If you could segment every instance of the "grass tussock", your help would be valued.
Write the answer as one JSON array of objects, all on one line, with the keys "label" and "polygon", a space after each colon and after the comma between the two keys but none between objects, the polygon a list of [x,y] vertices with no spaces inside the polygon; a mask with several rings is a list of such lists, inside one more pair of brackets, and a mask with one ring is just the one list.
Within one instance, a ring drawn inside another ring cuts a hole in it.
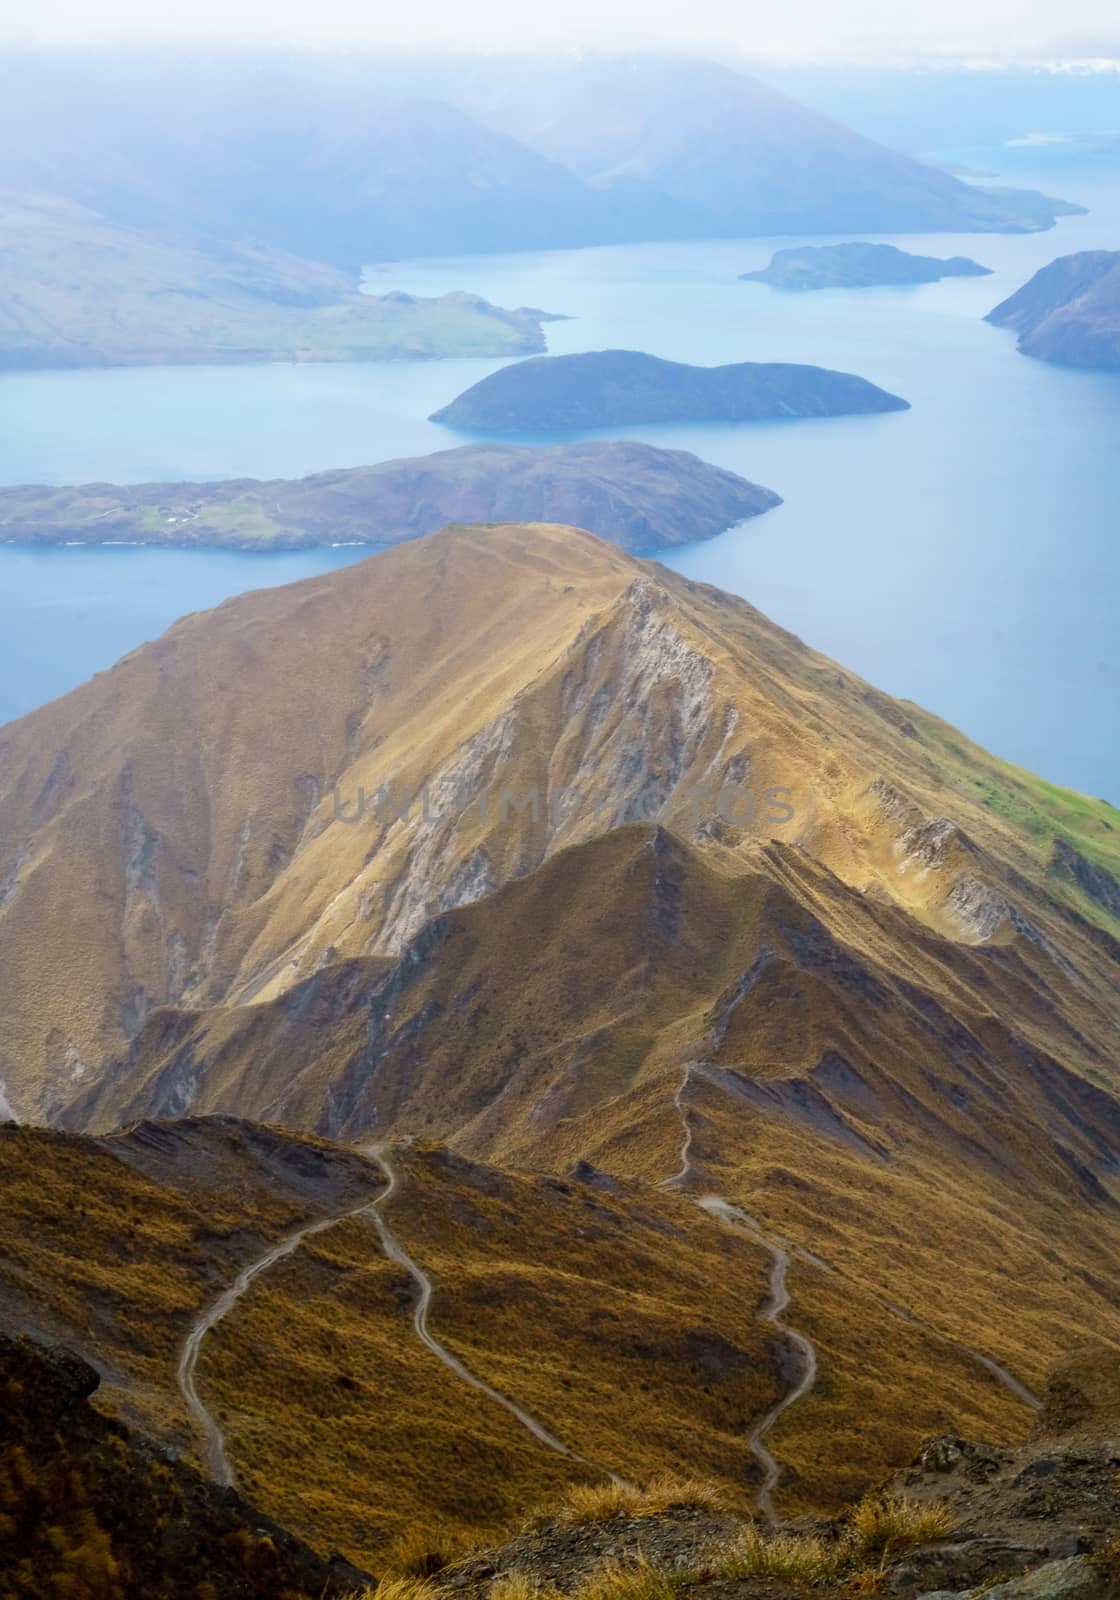
[{"label": "grass tussock", "polygon": [[437,1591],[428,1578],[397,1576],[386,1576],[381,1578],[376,1588],[365,1591],[359,1600],[437,1600]]},{"label": "grass tussock", "polygon": [[543,1583],[532,1575],[521,1570],[514,1570],[498,1576],[491,1585],[489,1591],[489,1600],[559,1600],[559,1591],[552,1586]]},{"label": "grass tussock", "polygon": [[861,1551],[885,1558],[890,1554],[942,1539],[953,1532],[956,1522],[948,1507],[940,1502],[922,1504],[904,1495],[869,1495],[852,1508],[850,1526],[853,1539]]},{"label": "grass tussock", "polygon": [[[440,1529],[433,1530],[420,1526],[411,1526],[399,1535],[386,1550],[380,1562],[383,1590],[385,1579],[407,1581],[428,1579],[445,1569],[465,1553],[462,1541]],[[403,1593],[391,1600],[410,1600]]]},{"label": "grass tussock", "polygon": [[672,1509],[693,1508],[718,1513],[726,1509],[726,1498],[718,1486],[704,1480],[661,1474],[643,1486],[614,1481],[598,1484],[572,1484],[555,1513],[555,1520],[567,1526],[597,1523],[622,1515],[635,1517],[650,1516]]},{"label": "grass tussock", "polygon": [[680,1588],[687,1579],[687,1573],[671,1574],[653,1565],[643,1554],[625,1562],[607,1562],[584,1578],[575,1591],[575,1600],[676,1600]]},{"label": "grass tussock", "polygon": [[810,1585],[834,1581],[840,1572],[844,1558],[844,1551],[815,1536],[788,1534],[765,1534],[754,1528],[747,1528],[729,1543],[714,1550],[707,1564],[716,1577],[725,1579],[774,1578]]}]

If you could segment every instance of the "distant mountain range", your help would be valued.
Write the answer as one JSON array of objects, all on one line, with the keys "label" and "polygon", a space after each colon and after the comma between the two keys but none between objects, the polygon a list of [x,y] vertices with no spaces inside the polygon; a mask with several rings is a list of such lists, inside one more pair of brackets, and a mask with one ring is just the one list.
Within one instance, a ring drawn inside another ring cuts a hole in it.
[{"label": "distant mountain range", "polygon": [[742,363],[705,367],[669,361],[638,351],[609,350],[531,359],[502,368],[482,379],[430,418],[454,428],[483,432],[556,431],[672,421],[739,422],[778,418],[823,417],[907,410],[909,403],[860,377],[802,364]]},{"label": "distant mountain range", "polygon": [[1079,368],[1120,369],[1120,251],[1085,251],[1060,258],[1037,273],[1028,283],[988,314],[988,322],[1016,331],[1022,352],[1055,363]]},{"label": "distant mountain range", "polygon": [[330,56],[98,53],[97,57],[11,51],[0,66],[0,190],[66,196],[120,223],[155,230],[186,242],[247,240],[354,270],[361,264],[407,256],[503,251],[649,239],[852,230],[1024,231],[1050,225],[1054,206],[979,188],[874,143],[738,72],[711,63],[621,57],[552,64],[534,57],[397,60]]},{"label": "distant mountain range", "polygon": [[389,545],[425,535],[451,522],[575,522],[628,549],[646,553],[713,536],[780,503],[778,495],[684,451],[668,451],[635,441],[591,441],[533,449],[495,444],[476,445],[368,466],[323,472],[296,480],[237,480],[215,483],[0,487],[0,542],[47,544],[133,543],[257,551],[304,548],[341,543]]}]

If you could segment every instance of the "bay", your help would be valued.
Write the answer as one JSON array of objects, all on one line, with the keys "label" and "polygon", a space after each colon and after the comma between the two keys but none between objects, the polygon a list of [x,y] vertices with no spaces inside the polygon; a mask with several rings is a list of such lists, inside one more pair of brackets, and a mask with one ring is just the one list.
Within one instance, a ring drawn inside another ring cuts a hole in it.
[{"label": "bay", "polygon": [[[1114,729],[1120,671],[1113,639],[1120,602],[1120,375],[1070,372],[1018,356],[1013,337],[982,322],[983,314],[1054,256],[1083,248],[1120,248],[1120,193],[1087,180],[1068,194],[1093,208],[1044,234],[1013,237],[932,235],[891,240],[924,253],[973,255],[994,275],[908,288],[789,295],[737,280],[791,240],[721,241],[403,263],[370,270],[368,287],[431,294],[464,287],[504,305],[533,304],[572,315],[547,329],[553,352],[625,346],[700,364],[754,359],[804,361],[858,373],[910,399],[912,411],[878,417],[726,427],[672,425],[611,431],[694,452],[778,490],[785,505],[712,541],[672,552],[669,565],[733,591],[885,690],[920,702],[995,751],[1058,782],[1120,801],[1120,759]],[[467,441],[425,417],[500,362],[425,362],[358,365],[142,369],[0,376],[0,482],[77,482],[291,475],[415,454]],[[98,671],[181,614],[250,588],[331,569],[361,553],[342,549],[267,556],[120,548],[41,550],[0,545],[0,719],[16,716]]]}]

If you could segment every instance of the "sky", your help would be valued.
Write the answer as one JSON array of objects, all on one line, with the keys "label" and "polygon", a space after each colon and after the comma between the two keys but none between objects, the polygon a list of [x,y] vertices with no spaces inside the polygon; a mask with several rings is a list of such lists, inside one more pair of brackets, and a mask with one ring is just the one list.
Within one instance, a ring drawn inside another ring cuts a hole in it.
[{"label": "sky", "polygon": [[888,63],[935,62],[1005,63],[1112,62],[1120,61],[1120,9],[1114,0],[1064,0],[1060,6],[1025,0],[794,0],[567,0],[551,7],[527,6],[520,0],[358,0],[187,0],[187,4],[162,6],[150,0],[6,0],[0,10],[0,42],[116,43],[167,38],[254,40],[330,45],[342,43],[453,47],[673,48],[723,56],[786,62]]}]

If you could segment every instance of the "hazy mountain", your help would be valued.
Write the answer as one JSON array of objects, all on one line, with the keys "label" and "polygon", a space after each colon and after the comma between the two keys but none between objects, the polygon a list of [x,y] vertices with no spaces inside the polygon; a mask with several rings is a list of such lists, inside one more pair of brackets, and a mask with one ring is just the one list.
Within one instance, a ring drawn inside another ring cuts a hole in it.
[{"label": "hazy mountain", "polygon": [[650,184],[671,201],[703,210],[717,236],[878,230],[1027,231],[1051,225],[1055,213],[1036,209],[1038,196],[1022,205],[1015,192],[980,189],[871,141],[750,76],[713,62],[643,56],[572,59],[559,64],[539,63],[517,73],[482,66],[464,100],[472,110],[598,186],[623,180]]},{"label": "hazy mountain", "polygon": [[563,521],[585,526],[627,549],[648,552],[709,537],[781,503],[776,494],[683,451],[664,450],[635,441],[592,441],[534,449],[493,444],[468,446],[425,456],[315,474],[298,480],[239,480],[204,484],[86,485],[75,488],[36,486],[0,488],[0,541],[41,544],[127,542],[252,550],[305,548],[342,542],[392,544],[430,533],[450,522]]},{"label": "hazy mountain", "polygon": [[859,377],[807,365],[745,362],[709,368],[673,362],[635,351],[611,350],[533,359],[504,367],[480,380],[429,419],[469,431],[515,432],[599,428],[680,420],[738,422],[776,418],[821,417],[906,410],[909,403]]},{"label": "hazy mountain", "polygon": [[65,195],[123,223],[174,232],[186,239],[250,240],[347,267],[399,257],[571,246],[626,240],[867,229],[1017,231],[1053,220],[874,144],[741,74],[712,64],[644,58],[593,59],[558,66],[534,57],[396,60],[391,57],[115,52],[86,55],[11,51],[0,67],[0,188]]},{"label": "hazy mountain", "polygon": [[399,293],[377,296],[360,294],[358,280],[322,264],[248,246],[196,249],[155,233],[111,222],[84,207],[55,198],[0,196],[5,294],[0,304],[0,369],[295,360],[343,361],[452,356],[506,356],[544,350],[543,311],[504,311],[471,294],[457,293],[426,299]]},{"label": "hazy mountain", "polygon": [[884,244],[850,243],[830,246],[801,246],[776,251],[766,269],[740,274],[743,281],[761,282],[783,290],[806,290],[936,282],[946,277],[988,275],[990,270],[965,257],[939,258],[912,254]]},{"label": "hazy mountain", "polygon": [[1026,285],[989,313],[987,320],[1018,333],[1020,351],[1038,358],[1073,367],[1114,369],[1120,366],[1120,252],[1090,251],[1059,258],[1038,272]]}]

